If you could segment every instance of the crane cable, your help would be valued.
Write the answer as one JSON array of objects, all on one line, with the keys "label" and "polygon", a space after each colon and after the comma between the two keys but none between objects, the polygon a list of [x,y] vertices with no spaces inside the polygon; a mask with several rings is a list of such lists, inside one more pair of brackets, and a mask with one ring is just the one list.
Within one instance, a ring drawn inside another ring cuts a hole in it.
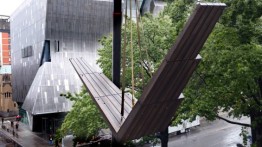
[{"label": "crane cable", "polygon": [[122,115],[121,119],[122,121],[124,114],[124,105],[125,97],[124,99],[125,89],[125,82],[126,66],[126,54],[127,38],[126,40],[127,36],[126,34],[127,30],[126,32],[127,16],[127,0],[126,0],[125,15],[125,20],[124,35],[124,44],[123,53],[122,68],[123,70],[122,77],[121,81],[122,79],[122,100],[121,113],[121,117]]},{"label": "crane cable", "polygon": [[[148,62],[143,64],[147,66],[148,70],[148,74],[149,74],[151,78],[152,76],[151,66],[149,58],[148,49],[147,47],[142,47],[145,49],[146,59],[146,61]],[[137,11],[138,13],[137,18],[139,18],[139,23],[141,23],[141,24],[140,27],[141,25],[142,34],[144,34],[143,21],[141,18],[140,11],[139,10],[140,8],[138,4],[137,0],[136,0],[137,4],[136,2],[137,6]],[[139,36],[139,42],[141,40]],[[139,35],[140,37],[140,32]],[[147,65],[145,64],[149,64]],[[141,60],[142,62],[142,59]],[[144,88],[144,85],[143,86]]]},{"label": "crane cable", "polygon": [[134,95],[134,61],[133,54],[133,50],[132,41],[133,43],[132,36],[132,0],[130,0],[130,44],[131,54],[130,52],[131,56],[131,71],[132,75],[131,73],[132,79],[132,106],[136,105],[135,104]]},{"label": "crane cable", "polygon": [[[136,8],[136,18],[137,24],[136,26],[138,38],[138,45],[140,58],[141,70],[141,75],[143,84],[142,88],[145,85],[143,65],[146,64],[148,64],[147,67],[149,71],[150,76],[152,77],[150,66],[150,63],[147,48],[145,48],[146,55],[148,63],[143,63],[142,54],[141,42],[140,29],[139,31],[140,25],[139,25],[141,19],[141,25],[142,32],[144,32],[143,27],[143,23],[141,18],[140,20],[140,18],[139,5],[137,0],[135,0]],[[125,84],[126,65],[126,56],[127,38],[126,28],[127,26],[127,0],[126,0],[125,17],[125,22],[124,41],[124,47],[123,56],[122,67],[123,71],[122,76],[122,103],[121,112],[122,118],[124,115],[124,102]],[[130,51],[131,59],[131,69],[132,75],[131,73],[132,79],[132,108],[135,104],[134,93],[135,90],[134,89],[135,84],[134,79],[134,55],[133,44],[132,23],[132,0],[130,0],[130,45],[131,53]]]},{"label": "crane cable", "polygon": [[142,83],[142,85],[143,89],[145,84],[144,80],[144,76],[143,63],[142,53],[141,44],[140,36],[139,23],[140,18],[139,15],[140,15],[138,9],[139,7],[138,2],[139,1],[135,0],[136,6],[136,19],[137,23],[136,21],[137,30],[138,44],[139,49],[140,61],[141,69]]}]

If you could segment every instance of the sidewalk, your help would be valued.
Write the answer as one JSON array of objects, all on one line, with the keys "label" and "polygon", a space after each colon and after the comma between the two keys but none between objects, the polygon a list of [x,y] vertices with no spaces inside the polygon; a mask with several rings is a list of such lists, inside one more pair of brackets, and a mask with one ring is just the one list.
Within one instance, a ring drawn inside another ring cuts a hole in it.
[{"label": "sidewalk", "polygon": [[2,127],[0,128],[0,132],[1,132],[8,137],[14,141],[18,144],[23,147],[42,147],[51,146],[50,144],[49,146],[48,140],[42,138],[36,135],[36,133],[31,131],[26,125],[20,122],[19,125],[18,129],[15,128],[15,124],[14,122],[14,127],[11,127],[11,122],[9,121],[4,121],[4,123]]}]

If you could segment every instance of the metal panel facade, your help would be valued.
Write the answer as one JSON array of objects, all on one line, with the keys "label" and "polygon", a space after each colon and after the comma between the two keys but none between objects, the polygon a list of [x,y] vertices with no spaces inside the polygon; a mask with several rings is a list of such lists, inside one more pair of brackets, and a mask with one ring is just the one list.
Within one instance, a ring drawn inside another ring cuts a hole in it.
[{"label": "metal panel facade", "polygon": [[[46,9],[46,0],[37,1],[35,0],[27,0],[20,6],[10,18],[11,24],[11,47],[12,45],[11,55],[13,79],[12,83],[14,91],[13,94],[13,100],[19,102],[23,102],[32,83],[39,67],[39,64],[45,38],[45,31]],[[26,58],[22,58],[22,49],[32,45],[33,51],[33,55]]]},{"label": "metal panel facade", "polygon": [[[108,35],[112,30],[112,19],[113,3],[109,0],[99,1],[101,0],[74,0],[48,0],[44,1],[30,0],[32,1],[27,1],[24,7],[19,9],[11,19],[12,47],[14,48],[12,54],[12,61],[15,62],[13,68],[14,77],[16,77],[13,84],[15,91],[14,99],[20,102],[23,102],[23,108],[34,115],[40,114],[61,112],[65,112],[70,110],[72,103],[60,96],[61,93],[72,92],[76,92],[80,90],[82,84],[69,61],[69,58],[76,57],[83,57],[95,68],[99,70],[96,64],[96,59],[98,58],[97,51],[100,47],[98,40],[104,35]],[[33,54],[31,57],[21,58],[21,49],[31,45],[33,48]],[[51,61],[43,60],[41,59],[45,57],[43,50],[47,40],[50,52]],[[30,22],[25,22],[16,17],[24,17],[29,13],[32,15],[27,16]],[[30,19],[30,17],[35,15],[37,14],[42,17],[35,17],[38,19]],[[24,26],[18,26],[21,22],[27,24]],[[42,3],[42,7],[36,6]],[[41,64],[41,61],[48,61]]]}]

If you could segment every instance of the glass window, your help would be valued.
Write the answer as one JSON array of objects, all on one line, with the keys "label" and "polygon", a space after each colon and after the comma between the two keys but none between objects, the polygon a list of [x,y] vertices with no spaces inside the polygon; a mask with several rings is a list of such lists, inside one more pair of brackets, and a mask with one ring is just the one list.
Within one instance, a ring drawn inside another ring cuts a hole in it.
[{"label": "glass window", "polygon": [[26,47],[21,50],[22,58],[24,58],[29,57],[33,55],[33,51],[32,46],[28,46]]}]

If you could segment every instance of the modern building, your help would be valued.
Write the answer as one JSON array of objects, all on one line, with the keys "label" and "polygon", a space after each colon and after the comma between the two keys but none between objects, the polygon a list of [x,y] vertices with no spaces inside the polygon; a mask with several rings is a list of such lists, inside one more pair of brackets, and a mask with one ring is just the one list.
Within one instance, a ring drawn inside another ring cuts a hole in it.
[{"label": "modern building", "polygon": [[[20,104],[27,113],[23,115],[28,117],[28,124],[33,131],[42,131],[48,133],[54,132],[56,127],[62,120],[66,112],[70,110],[72,102],[60,96],[61,93],[72,92],[77,92],[81,89],[82,83],[70,63],[68,58],[81,57],[86,59],[95,69],[100,70],[96,63],[98,57],[97,50],[101,47],[98,41],[103,35],[107,35],[112,32],[113,0],[40,0],[26,0],[11,16],[11,24],[12,68],[13,80],[12,85],[14,90],[13,95],[13,99]],[[145,0],[139,0],[141,5]],[[133,9],[133,14],[135,14],[135,10]]]},{"label": "modern building", "polygon": [[12,84],[14,90],[13,95],[13,99],[18,102],[27,113],[28,121],[30,128],[34,131],[42,131],[48,133],[53,133],[56,126],[60,123],[66,112],[70,110],[72,102],[59,95],[70,91],[72,93],[77,92],[81,89],[82,83],[69,61],[69,58],[82,57],[89,61],[92,66],[98,70],[96,63],[96,59],[98,58],[97,51],[100,47],[98,40],[104,35],[108,35],[112,30],[112,22],[113,4],[112,0],[40,0],[27,0],[11,15],[12,65],[13,80]]}]

